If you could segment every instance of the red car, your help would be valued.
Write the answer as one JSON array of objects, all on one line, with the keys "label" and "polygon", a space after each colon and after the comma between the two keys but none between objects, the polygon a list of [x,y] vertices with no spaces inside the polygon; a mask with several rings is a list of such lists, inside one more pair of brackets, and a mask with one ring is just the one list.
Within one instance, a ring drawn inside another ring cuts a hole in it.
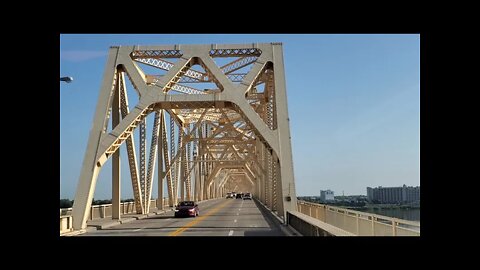
[{"label": "red car", "polygon": [[199,215],[199,209],[197,203],[196,205],[194,201],[183,201],[178,204],[175,209],[175,213],[174,216],[176,217],[187,216],[191,216],[195,217]]}]

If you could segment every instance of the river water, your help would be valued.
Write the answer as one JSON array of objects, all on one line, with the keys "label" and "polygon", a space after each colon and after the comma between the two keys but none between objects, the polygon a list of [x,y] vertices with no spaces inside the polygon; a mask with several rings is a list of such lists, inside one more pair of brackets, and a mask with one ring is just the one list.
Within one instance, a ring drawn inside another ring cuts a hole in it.
[{"label": "river water", "polygon": [[365,208],[367,209],[358,210],[356,211],[366,212],[374,214],[382,215],[390,217],[414,221],[420,221],[420,209],[383,209]]}]

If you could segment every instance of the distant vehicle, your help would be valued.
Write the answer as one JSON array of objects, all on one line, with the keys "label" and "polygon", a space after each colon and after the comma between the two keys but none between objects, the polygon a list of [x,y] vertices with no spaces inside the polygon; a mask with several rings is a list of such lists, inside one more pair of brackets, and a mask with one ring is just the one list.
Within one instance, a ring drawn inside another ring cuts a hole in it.
[{"label": "distant vehicle", "polygon": [[187,216],[191,216],[195,217],[199,215],[199,211],[198,204],[197,204],[193,201],[181,201],[176,207],[174,216],[176,217]]},{"label": "distant vehicle", "polygon": [[231,198],[235,198],[235,195],[232,193],[227,193],[226,197],[227,199]]},{"label": "distant vehicle", "polygon": [[236,195],[236,199],[241,199],[242,197],[242,193],[237,193]]},{"label": "distant vehicle", "polygon": [[250,193],[245,193],[242,197],[243,200],[252,200],[252,197]]}]

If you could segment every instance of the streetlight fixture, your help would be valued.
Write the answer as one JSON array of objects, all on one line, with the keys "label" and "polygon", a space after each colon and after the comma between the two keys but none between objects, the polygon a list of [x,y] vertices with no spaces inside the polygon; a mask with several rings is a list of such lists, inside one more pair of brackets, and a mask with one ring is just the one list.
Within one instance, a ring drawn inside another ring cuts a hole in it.
[{"label": "streetlight fixture", "polygon": [[67,83],[71,83],[73,80],[73,78],[71,77],[60,77],[60,81],[63,81]]}]

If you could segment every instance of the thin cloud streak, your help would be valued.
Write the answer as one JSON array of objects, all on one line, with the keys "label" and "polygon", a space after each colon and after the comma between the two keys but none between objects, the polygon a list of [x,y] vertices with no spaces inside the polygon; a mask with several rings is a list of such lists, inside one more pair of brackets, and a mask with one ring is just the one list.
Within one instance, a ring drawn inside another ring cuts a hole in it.
[{"label": "thin cloud streak", "polygon": [[62,51],[60,52],[60,56],[61,60],[63,60],[73,62],[82,62],[98,58],[103,57],[107,55],[106,51],[85,50],[69,50],[67,51]]}]

